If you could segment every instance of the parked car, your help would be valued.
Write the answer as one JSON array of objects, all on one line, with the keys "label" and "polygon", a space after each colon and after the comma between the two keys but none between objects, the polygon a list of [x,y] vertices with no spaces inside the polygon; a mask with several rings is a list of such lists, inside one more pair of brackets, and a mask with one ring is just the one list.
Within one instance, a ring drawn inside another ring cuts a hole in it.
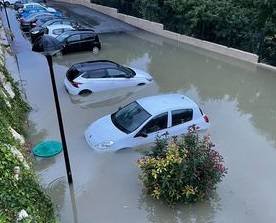
[{"label": "parked car", "polygon": [[[76,29],[80,28],[80,26],[76,21],[66,18],[56,18],[47,21],[43,23],[43,21],[36,21],[36,23],[32,25],[36,25],[36,27],[32,28],[30,31],[31,37],[31,41],[34,42],[36,38],[46,33],[47,29],[47,27],[54,25],[69,25]],[[60,33],[60,34],[64,32],[65,31],[61,32]]]},{"label": "parked car", "polygon": [[114,113],[103,117],[91,124],[85,132],[85,138],[90,147],[99,151],[116,151],[121,149],[130,148],[154,142],[157,136],[167,135],[168,137],[177,136],[187,133],[189,128],[194,125],[199,130],[205,130],[209,128],[209,119],[202,111],[195,102],[183,95],[177,94],[167,94],[165,95],[153,96],[140,99],[135,101],[120,109]]},{"label": "parked car", "polygon": [[38,23],[36,23],[36,27],[46,27],[52,25],[56,25],[61,24],[70,25],[75,28],[79,28],[81,27],[78,22],[77,22],[74,20],[70,19],[66,17],[57,17],[57,18],[45,21],[38,21]]},{"label": "parked car", "polygon": [[148,84],[152,82],[152,76],[146,72],[136,69],[123,66],[111,61],[105,60],[99,60],[95,61],[90,61],[76,64],[71,67],[67,72],[66,77],[64,83],[67,90],[70,94],[75,95],[86,93],[98,92],[112,89],[128,87],[133,86],[140,86]]},{"label": "parked car", "polygon": [[34,8],[32,9],[24,10],[18,13],[17,16],[18,19],[23,18],[25,18],[33,14],[42,13],[49,13],[56,16],[62,16],[62,13],[57,11],[49,10],[49,11],[43,8]]},{"label": "parked car", "polygon": [[32,2],[24,4],[22,10],[28,11],[29,10],[38,9],[42,9],[46,11],[52,12],[56,12],[57,11],[53,8],[42,5],[38,3]]},{"label": "parked car", "polygon": [[95,30],[87,29],[78,29],[80,30],[69,31],[65,32],[57,37],[57,41],[58,40],[65,45],[64,46],[63,49],[59,52],[62,54],[67,54],[65,53],[84,51],[89,51],[89,50],[95,54],[98,53],[101,48],[101,44],[98,35],[93,31]]},{"label": "parked car", "polygon": [[4,0],[4,4],[7,6],[15,4],[16,0]]},{"label": "parked car", "polygon": [[48,19],[52,18],[53,19],[58,17],[50,13],[40,12],[38,13],[32,14],[25,18],[22,18],[19,20],[20,22],[21,29],[26,32],[31,31],[29,30],[35,26],[36,26],[36,21],[40,19],[46,18]]},{"label": "parked car", "polygon": [[67,17],[60,17],[49,15],[51,16],[44,16],[40,18],[36,19],[36,21],[31,24],[32,29],[33,28],[42,26],[43,24],[51,20],[58,19],[63,19]]},{"label": "parked car", "polygon": [[24,4],[31,3],[36,3],[45,4],[46,2],[46,0],[17,0],[14,4],[14,9],[17,10],[21,8],[23,8]]},{"label": "parked car", "polygon": [[28,0],[17,0],[14,4],[14,8],[17,12],[20,8],[23,8],[24,4],[28,3]]}]

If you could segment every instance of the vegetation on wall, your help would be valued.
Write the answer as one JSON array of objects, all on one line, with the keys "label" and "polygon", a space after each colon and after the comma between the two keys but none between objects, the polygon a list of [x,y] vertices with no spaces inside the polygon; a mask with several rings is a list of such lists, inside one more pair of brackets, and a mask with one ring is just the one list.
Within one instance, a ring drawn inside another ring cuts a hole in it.
[{"label": "vegetation on wall", "polygon": [[166,29],[197,38],[258,54],[262,61],[276,65],[276,0],[91,0],[91,2],[118,8],[120,12],[158,22],[163,23]]},{"label": "vegetation on wall", "polygon": [[[21,97],[21,93],[17,85],[13,80],[7,70],[4,64],[3,53],[2,48],[0,54],[0,73],[1,77],[0,86],[0,223],[13,222],[17,222],[18,217],[18,213],[23,210],[30,216],[18,222],[29,222],[50,223],[55,222],[55,217],[52,203],[39,184],[36,176],[30,167],[30,163],[26,161],[29,152],[24,144],[17,139],[11,131],[11,128],[19,134],[23,135],[26,127],[26,120],[29,107]],[[8,84],[11,86],[11,90],[7,90],[4,86]]]},{"label": "vegetation on wall", "polygon": [[151,153],[150,153],[138,160],[138,166],[141,168],[142,172],[140,176],[146,190],[152,197],[163,200],[169,204],[174,204],[178,202],[182,202],[187,203],[199,201],[208,198],[221,180],[225,176],[226,172],[222,156],[216,151],[212,149],[213,145],[208,137],[200,138],[195,130],[192,127],[189,133],[180,139],[175,139],[171,141],[163,138],[157,140],[156,144]]}]

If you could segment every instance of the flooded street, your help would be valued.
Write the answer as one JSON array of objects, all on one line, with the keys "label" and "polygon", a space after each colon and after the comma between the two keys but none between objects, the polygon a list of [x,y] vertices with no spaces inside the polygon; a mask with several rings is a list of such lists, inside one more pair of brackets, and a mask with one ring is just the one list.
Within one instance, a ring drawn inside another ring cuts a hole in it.
[{"label": "flooded street", "polygon": [[[251,222],[276,222],[276,195],[274,191],[276,183],[276,88],[276,73],[258,68],[254,65],[242,62],[159,37],[133,28],[127,32],[114,32],[99,34],[104,47],[97,56],[87,52],[67,55],[54,58],[54,67],[66,134],[73,177],[77,211],[79,223],[95,222],[100,223],[112,222],[133,223],[147,222],[152,223]],[[84,132],[90,123],[107,114],[114,112],[120,107],[138,98],[169,92],[184,93],[198,103],[209,117],[211,126],[209,131],[218,151],[223,155],[229,172],[219,185],[212,199],[191,205],[179,205],[173,208],[152,199],[143,193],[141,184],[138,177],[139,173],[136,161],[141,155],[141,149],[136,149],[105,153],[97,153],[89,147],[84,138]],[[44,139],[59,139],[59,134],[48,68],[44,57],[31,51],[29,43],[22,35],[14,18],[10,12],[15,40],[14,46],[28,100],[33,108],[30,117],[30,139],[34,144]],[[66,72],[71,65],[78,62],[97,59],[106,59],[147,71],[154,77],[153,85],[129,88],[94,94],[90,96],[69,96],[65,90],[63,83]],[[56,158],[36,160],[35,166],[42,183],[53,199],[62,222],[73,222],[71,205],[64,164],[63,155],[59,154]],[[91,25],[99,26],[106,17]],[[124,27],[121,23],[118,27]]]}]

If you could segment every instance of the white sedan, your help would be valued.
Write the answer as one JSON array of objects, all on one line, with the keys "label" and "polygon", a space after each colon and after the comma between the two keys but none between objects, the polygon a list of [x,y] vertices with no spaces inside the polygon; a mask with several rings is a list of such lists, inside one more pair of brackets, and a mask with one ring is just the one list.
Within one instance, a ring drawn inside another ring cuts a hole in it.
[{"label": "white sedan", "polygon": [[109,90],[119,88],[134,86],[140,86],[145,85],[151,83],[153,79],[150,74],[140,70],[123,66],[111,61],[105,60],[99,60],[95,61],[90,61],[77,64],[73,65],[68,71],[65,78],[64,83],[67,90],[70,94],[74,95],[78,95],[91,93]]},{"label": "white sedan", "polygon": [[169,137],[174,136],[178,136],[187,133],[189,127],[194,125],[199,131],[209,129],[209,120],[206,114],[204,114],[197,104],[187,97],[180,94],[167,94],[165,95],[153,96],[140,99],[131,103],[112,114],[103,117],[91,124],[85,132],[85,137],[88,144],[94,149],[100,151],[116,151],[121,149],[130,148],[154,142],[157,136],[168,135]]}]

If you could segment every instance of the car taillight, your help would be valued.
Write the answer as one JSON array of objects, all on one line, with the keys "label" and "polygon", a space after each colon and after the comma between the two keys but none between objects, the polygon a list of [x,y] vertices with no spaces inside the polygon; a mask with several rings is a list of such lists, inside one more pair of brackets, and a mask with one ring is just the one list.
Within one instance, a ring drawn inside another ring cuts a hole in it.
[{"label": "car taillight", "polygon": [[203,117],[206,123],[209,123],[209,119],[207,115],[204,115]]},{"label": "car taillight", "polygon": [[73,81],[71,82],[74,87],[79,88],[79,85],[82,83],[75,82]]}]

